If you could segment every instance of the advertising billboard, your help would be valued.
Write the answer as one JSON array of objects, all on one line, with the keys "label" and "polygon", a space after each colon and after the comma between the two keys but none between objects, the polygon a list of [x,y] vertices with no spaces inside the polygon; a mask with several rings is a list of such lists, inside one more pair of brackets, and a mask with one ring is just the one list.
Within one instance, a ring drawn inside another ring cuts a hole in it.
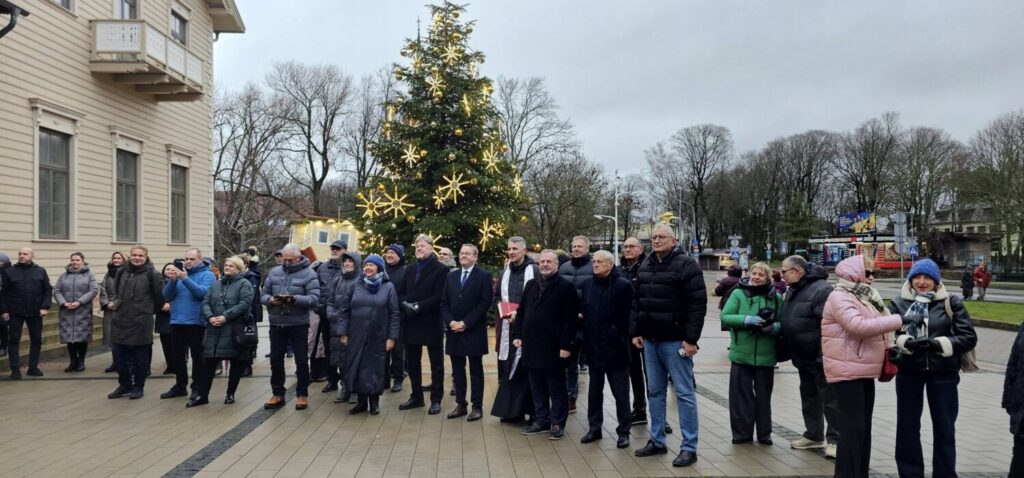
[{"label": "advertising billboard", "polygon": [[876,217],[875,213],[866,211],[858,212],[839,215],[838,220],[838,233],[853,233],[855,234],[876,232]]}]

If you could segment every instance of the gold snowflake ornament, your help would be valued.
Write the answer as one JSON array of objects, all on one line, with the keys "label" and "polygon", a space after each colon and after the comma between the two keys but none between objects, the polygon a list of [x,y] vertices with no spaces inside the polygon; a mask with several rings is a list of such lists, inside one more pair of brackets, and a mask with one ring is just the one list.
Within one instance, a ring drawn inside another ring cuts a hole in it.
[{"label": "gold snowflake ornament", "polygon": [[480,243],[480,248],[482,251],[486,251],[488,242],[492,238],[500,238],[504,230],[504,226],[499,223],[491,223],[489,218],[485,218],[481,226],[478,230],[481,234]]},{"label": "gold snowflake ornament", "polygon": [[415,166],[416,162],[421,158],[417,146],[411,143],[407,145],[401,158],[401,159],[406,162],[407,166],[411,167]]},{"label": "gold snowflake ornament", "polygon": [[457,204],[457,200],[460,195],[464,196],[465,195],[461,187],[470,183],[469,179],[464,181],[462,179],[465,175],[462,173],[456,173],[454,170],[450,176],[443,176],[444,180],[448,183],[438,188],[439,193],[444,193],[444,199],[452,199],[453,202]]},{"label": "gold snowflake ornament", "polygon": [[488,148],[488,150],[483,153],[482,161],[484,164],[487,171],[494,172],[498,172],[498,161],[497,152],[495,149],[493,143]]},{"label": "gold snowflake ornament", "polygon": [[440,74],[441,73],[433,72],[427,82],[429,86],[429,90],[432,95],[442,94],[445,87],[444,81]]},{"label": "gold snowflake ornament", "polygon": [[441,57],[444,62],[448,65],[452,65],[461,58],[461,53],[459,49],[456,45],[452,43],[448,43]]},{"label": "gold snowflake ornament", "polygon": [[516,195],[521,195],[522,191],[523,183],[522,178],[518,173],[513,180],[512,185],[513,185],[513,189]]},{"label": "gold snowflake ornament", "polygon": [[386,214],[392,211],[395,219],[400,215],[404,215],[407,207],[408,208],[416,207],[412,204],[405,201],[409,194],[401,195],[395,185],[393,194],[389,194],[385,191],[384,193],[385,199],[382,199],[380,206],[385,207],[381,214]]},{"label": "gold snowflake ornament", "polygon": [[357,196],[358,200],[362,201],[355,207],[364,209],[363,217],[372,219],[373,218],[380,215],[381,211],[379,210],[385,207],[385,203],[382,203],[382,199],[378,197],[373,189],[370,189],[366,194],[360,193]]}]

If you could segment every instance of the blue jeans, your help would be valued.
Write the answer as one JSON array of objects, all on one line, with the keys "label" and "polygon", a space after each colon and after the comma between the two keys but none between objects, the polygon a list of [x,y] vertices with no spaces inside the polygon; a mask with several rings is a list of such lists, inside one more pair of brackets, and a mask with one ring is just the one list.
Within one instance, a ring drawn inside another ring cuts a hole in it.
[{"label": "blue jeans", "polygon": [[692,357],[680,357],[678,352],[682,345],[682,341],[661,341],[645,340],[644,349],[645,364],[647,368],[648,408],[650,416],[651,439],[658,447],[665,447],[665,441],[667,378],[671,376],[678,407],[678,413],[682,435],[681,450],[696,452],[698,440],[698,418]]}]

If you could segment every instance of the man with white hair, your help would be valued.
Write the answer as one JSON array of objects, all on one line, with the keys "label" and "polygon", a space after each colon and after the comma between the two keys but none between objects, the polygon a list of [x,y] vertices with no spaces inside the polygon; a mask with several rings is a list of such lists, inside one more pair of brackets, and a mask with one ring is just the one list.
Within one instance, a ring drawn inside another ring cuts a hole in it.
[{"label": "man with white hair", "polygon": [[24,324],[28,328],[30,341],[28,375],[39,377],[44,373],[38,368],[42,339],[42,328],[43,318],[47,315],[52,304],[52,289],[46,270],[34,262],[34,251],[30,248],[24,247],[18,250],[18,262],[10,267],[4,267],[0,272],[2,283],[0,287],[0,313],[3,321],[8,323],[10,327],[9,332],[10,338],[8,346],[9,360],[11,371],[10,379],[21,379],[19,344]]},{"label": "man with white hair", "polygon": [[672,461],[674,466],[689,466],[697,460],[698,418],[693,367],[693,357],[698,351],[697,343],[701,334],[707,307],[707,292],[702,272],[694,260],[676,247],[675,233],[670,226],[661,223],[652,230],[652,255],[639,266],[637,277],[637,287],[630,320],[630,335],[634,346],[643,349],[648,373],[648,403],[651,427],[651,437],[646,446],[635,451],[635,456],[644,457],[667,453],[665,438],[666,412],[666,378],[670,376],[677,401],[682,439],[679,455]]},{"label": "man with white hair", "polygon": [[268,308],[270,328],[269,333],[271,349],[271,383],[273,395],[263,406],[267,409],[275,409],[284,406],[285,384],[284,356],[288,346],[292,348],[296,365],[296,410],[305,410],[308,406],[308,389],[310,381],[308,350],[309,312],[319,307],[320,285],[317,275],[310,267],[310,261],[303,256],[298,245],[290,243],[282,248],[282,264],[270,271],[263,288],[261,300]]}]

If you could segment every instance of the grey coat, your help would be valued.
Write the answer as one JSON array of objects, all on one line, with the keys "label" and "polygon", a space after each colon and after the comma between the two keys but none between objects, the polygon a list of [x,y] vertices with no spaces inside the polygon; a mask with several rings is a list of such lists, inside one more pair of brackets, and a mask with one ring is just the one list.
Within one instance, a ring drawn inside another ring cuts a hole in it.
[{"label": "grey coat", "polygon": [[339,320],[341,302],[349,297],[351,290],[361,275],[361,255],[356,252],[347,252],[342,256],[351,258],[355,264],[355,270],[348,273],[338,272],[328,290],[329,298],[327,305],[327,315],[330,325],[331,347],[330,365],[340,368],[344,367],[346,347],[340,345],[337,325]]},{"label": "grey coat", "polygon": [[[87,263],[77,270],[73,270],[68,266],[65,273],[60,275],[54,288],[54,294],[59,310],[59,333],[61,343],[91,342],[93,329],[92,312],[92,303],[98,292],[97,280]],[[74,310],[67,309],[65,305],[74,302],[81,303],[80,307]]]},{"label": "grey coat", "polygon": [[[214,282],[208,290],[202,304],[202,313],[207,325],[204,346],[204,358],[233,358],[239,356],[239,350],[234,340],[236,334],[250,318],[250,309],[254,294],[254,289],[251,283],[241,275],[237,274],[233,276],[223,276],[221,280]],[[218,327],[209,323],[209,318],[224,315],[226,323]],[[248,351],[244,356],[249,357]]]},{"label": "grey coat", "polygon": [[360,276],[350,291],[347,297],[340,302],[340,312],[337,332],[339,336],[348,336],[348,340],[343,377],[346,389],[354,393],[368,395],[381,395],[387,381],[385,373],[386,339],[399,339],[400,323],[397,293],[392,283],[386,280],[381,284],[377,293],[370,293]]},{"label": "grey coat", "polygon": [[[319,306],[320,284],[316,273],[310,266],[309,260],[303,257],[299,263],[282,265],[272,269],[268,275],[262,291],[261,301],[267,308],[270,325],[275,326],[309,325],[309,314],[310,310],[316,311]],[[294,298],[294,302],[289,304],[273,305],[269,301],[276,296],[289,295]]]}]

